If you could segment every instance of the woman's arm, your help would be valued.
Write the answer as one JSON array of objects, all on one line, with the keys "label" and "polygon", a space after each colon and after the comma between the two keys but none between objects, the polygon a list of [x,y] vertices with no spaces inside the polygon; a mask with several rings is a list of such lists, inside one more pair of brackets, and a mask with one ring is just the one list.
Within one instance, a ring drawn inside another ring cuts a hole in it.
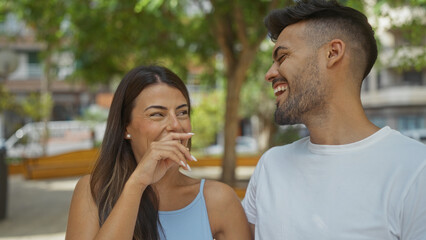
[{"label": "woman's arm", "polygon": [[192,136],[185,133],[170,133],[159,141],[152,142],[149,148],[139,162],[135,170],[129,178],[118,200],[103,225],[99,226],[98,210],[90,191],[90,176],[83,177],[78,183],[75,189],[71,203],[66,236],[66,240],[89,240],[98,239],[107,240],[111,239],[130,240],[133,238],[135,226],[141,198],[143,193],[147,186],[160,180],[169,168],[175,165],[181,165],[186,168],[187,164],[186,161],[192,159],[188,149],[181,144],[179,140],[189,139]]},{"label": "woman's arm", "polygon": [[101,229],[99,225],[98,211],[90,191],[90,176],[85,176],[77,183],[71,203],[66,236],[66,240],[113,239],[132,239],[134,231],[140,200],[145,187],[133,182],[130,178],[125,186],[121,195]]},{"label": "woman's arm", "polygon": [[204,193],[212,232],[216,240],[248,240],[253,238],[250,229],[249,224],[241,204],[240,200],[232,188],[225,184],[214,181],[207,181],[205,187]]}]

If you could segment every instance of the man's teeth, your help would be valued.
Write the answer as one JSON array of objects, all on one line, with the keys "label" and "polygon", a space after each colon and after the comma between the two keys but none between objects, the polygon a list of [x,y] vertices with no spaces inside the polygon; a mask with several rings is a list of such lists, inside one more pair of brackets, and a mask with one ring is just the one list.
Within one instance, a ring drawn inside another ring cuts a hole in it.
[{"label": "man's teeth", "polygon": [[278,86],[278,87],[274,89],[274,93],[276,93],[280,91],[284,91],[287,90],[287,86]]}]

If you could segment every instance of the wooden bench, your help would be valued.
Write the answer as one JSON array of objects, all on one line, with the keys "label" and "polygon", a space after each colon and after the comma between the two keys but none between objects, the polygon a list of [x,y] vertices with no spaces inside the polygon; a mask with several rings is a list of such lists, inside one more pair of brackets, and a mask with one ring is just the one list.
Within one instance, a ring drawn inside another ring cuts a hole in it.
[{"label": "wooden bench", "polygon": [[[98,156],[98,149],[92,149],[88,150],[83,150],[52,156],[29,159],[25,159],[23,166],[23,173],[26,179],[40,179],[55,178],[86,175],[90,173]],[[204,156],[199,158],[197,162],[190,162],[191,168],[208,167],[222,167],[222,159],[218,156]],[[237,159],[236,166],[250,166],[255,167],[260,157],[258,156],[239,156]],[[242,199],[245,194],[245,185],[233,187],[239,197]]]},{"label": "wooden bench", "polygon": [[[196,167],[210,167],[217,166],[221,167],[222,165],[222,159],[218,156],[203,156],[205,157],[200,157],[197,162],[190,162],[190,164],[191,168]],[[238,156],[236,162],[236,166],[256,166],[257,163],[260,158],[259,156]]]},{"label": "wooden bench", "polygon": [[90,173],[93,167],[98,155],[98,149],[90,149],[88,150],[83,150],[52,156],[29,159],[24,160],[24,176],[28,179],[40,179],[53,178],[75,176],[84,175]]},{"label": "wooden bench", "polygon": [[[221,167],[222,165],[222,159],[218,156],[203,156],[205,157],[200,157],[197,162],[191,162],[189,163],[192,169],[199,167]],[[261,156],[238,156],[236,162],[236,166],[238,167],[247,166],[251,167],[255,167],[260,157]],[[233,186],[233,188],[236,193],[240,199],[243,199],[245,195],[247,182],[246,184],[240,184],[236,186]]]}]

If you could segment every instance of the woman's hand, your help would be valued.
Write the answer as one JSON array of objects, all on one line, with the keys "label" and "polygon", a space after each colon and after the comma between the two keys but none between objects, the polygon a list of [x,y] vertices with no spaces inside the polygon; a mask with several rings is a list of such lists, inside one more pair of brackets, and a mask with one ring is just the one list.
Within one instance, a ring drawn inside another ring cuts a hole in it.
[{"label": "woman's hand", "polygon": [[188,148],[181,143],[186,142],[192,137],[193,133],[178,133],[174,132],[168,134],[160,140],[152,142],[140,161],[139,162],[132,176],[136,178],[139,183],[146,186],[155,183],[161,179],[169,168],[174,165],[180,165],[189,171],[189,165],[186,163],[193,160]]}]

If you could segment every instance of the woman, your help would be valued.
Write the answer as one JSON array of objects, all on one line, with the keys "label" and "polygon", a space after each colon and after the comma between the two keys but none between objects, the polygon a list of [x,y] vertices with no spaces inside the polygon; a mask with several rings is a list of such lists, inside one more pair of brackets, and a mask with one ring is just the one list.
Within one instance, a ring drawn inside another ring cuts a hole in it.
[{"label": "woman", "polygon": [[71,204],[66,235],[67,240],[104,239],[131,239],[144,240],[165,239],[169,240],[192,239],[250,239],[251,235],[247,221],[239,200],[231,188],[224,184],[215,181],[192,179],[179,172],[179,167],[190,170],[188,162],[196,159],[189,153],[191,133],[190,114],[190,101],[186,87],[179,77],[166,68],[157,66],[143,66],[131,70],[122,80],[115,93],[111,106],[104,138],[100,154],[92,174],[81,178],[76,186]]}]

